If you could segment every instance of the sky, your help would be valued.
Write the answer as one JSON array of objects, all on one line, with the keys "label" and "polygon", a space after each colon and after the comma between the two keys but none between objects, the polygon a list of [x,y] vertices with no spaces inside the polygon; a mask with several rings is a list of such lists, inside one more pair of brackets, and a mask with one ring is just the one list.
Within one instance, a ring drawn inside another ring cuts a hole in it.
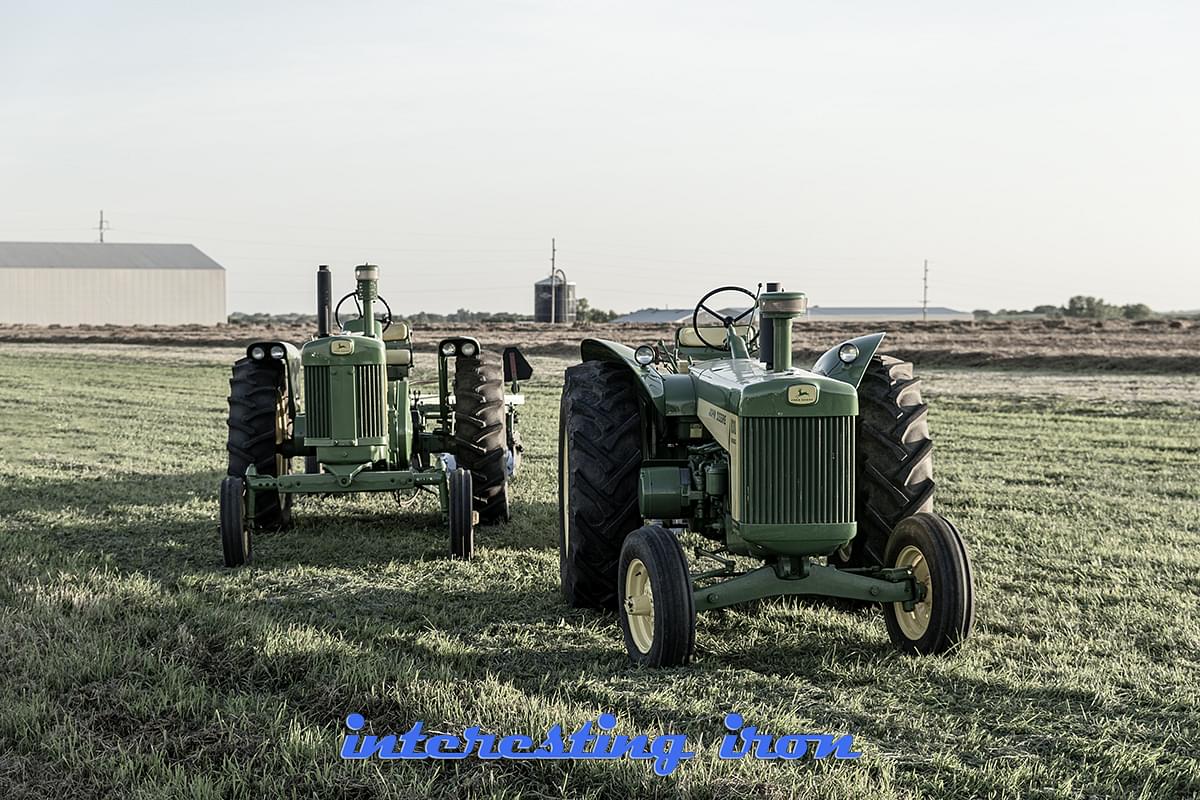
[{"label": "sky", "polygon": [[1162,309],[1200,309],[1200,9],[1196,2],[703,2],[305,2],[0,2],[0,241],[93,241],[100,208],[111,222],[106,241],[192,242],[228,269],[229,311],[310,311],[315,265],[331,264],[337,289],[349,289],[355,263],[380,264],[383,294],[398,312],[472,310],[532,312],[534,281],[548,274],[551,237],[557,240],[557,263],[593,306],[624,311],[653,306],[688,307],[710,286],[777,280],[819,305],[920,305],[924,260],[929,261],[929,304],[964,309],[1029,307],[1085,294]]}]

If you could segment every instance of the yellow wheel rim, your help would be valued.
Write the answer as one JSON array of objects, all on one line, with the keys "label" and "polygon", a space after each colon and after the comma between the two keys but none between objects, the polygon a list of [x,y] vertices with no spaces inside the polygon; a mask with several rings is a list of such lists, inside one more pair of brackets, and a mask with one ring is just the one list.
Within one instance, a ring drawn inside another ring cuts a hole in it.
[{"label": "yellow wheel rim", "polygon": [[[281,391],[277,399],[275,425],[275,445],[280,445],[290,437],[290,422],[288,416],[288,406],[284,395]],[[290,473],[290,461],[277,451],[276,458],[276,475],[278,476]]]},{"label": "yellow wheel rim", "polygon": [[929,567],[924,555],[919,548],[909,544],[901,550],[896,559],[894,566],[898,568],[909,567],[912,571],[916,582],[924,586],[925,592],[923,599],[915,605],[913,611],[905,611],[903,603],[895,603],[894,608],[897,622],[904,635],[911,640],[919,640],[926,632],[930,623],[934,588],[931,581]]},{"label": "yellow wheel rim", "polygon": [[251,537],[248,521],[246,518],[246,497],[247,491],[245,482],[243,480],[240,504],[241,502],[241,512],[240,516],[241,522],[242,555],[243,561],[250,555]]},{"label": "yellow wheel rim", "polygon": [[623,607],[626,614],[630,633],[636,647],[643,653],[650,653],[654,637],[654,608],[652,588],[647,568],[641,560],[634,558],[628,565],[625,578],[625,594]]}]

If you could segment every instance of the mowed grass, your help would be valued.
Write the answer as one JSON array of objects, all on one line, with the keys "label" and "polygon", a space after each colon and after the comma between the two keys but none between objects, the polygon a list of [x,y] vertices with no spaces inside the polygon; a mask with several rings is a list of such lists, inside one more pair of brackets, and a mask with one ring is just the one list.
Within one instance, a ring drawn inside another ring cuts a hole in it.
[{"label": "mowed grass", "polygon": [[[555,435],[562,361],[540,359],[522,419],[527,451],[508,526],[479,530],[476,560],[464,565],[445,559],[446,533],[432,503],[403,512],[389,495],[301,500],[291,531],[257,537],[254,567],[231,571],[221,565],[214,496],[224,465],[226,353],[9,345],[0,353],[0,797],[625,797],[770,798],[805,797],[1189,797],[1200,793],[1200,425],[1200,378],[939,372],[926,382],[937,446],[940,510],[958,523],[973,554],[979,619],[974,638],[950,658],[905,658],[890,648],[879,611],[849,613],[798,602],[775,601],[700,616],[695,665],[658,673],[630,668],[613,618],[564,607],[557,587]],[[618,733],[685,733],[698,755],[669,778],[656,777],[646,762],[343,762],[338,756],[343,718],[360,711],[376,733],[403,732],[417,719],[436,732],[461,732],[466,726],[539,737],[554,723],[570,729],[606,710],[619,716]],[[863,758],[849,762],[720,761],[715,755],[724,714],[732,709],[768,733],[853,733]]]}]

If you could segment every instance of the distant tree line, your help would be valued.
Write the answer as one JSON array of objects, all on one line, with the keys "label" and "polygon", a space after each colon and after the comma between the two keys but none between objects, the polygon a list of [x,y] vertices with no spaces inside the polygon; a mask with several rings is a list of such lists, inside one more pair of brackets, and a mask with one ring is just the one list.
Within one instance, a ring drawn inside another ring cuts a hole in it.
[{"label": "distant tree line", "polygon": [[599,323],[608,322],[618,316],[617,312],[610,310],[605,311],[600,309],[592,308],[586,298],[578,298],[576,305],[576,321],[582,323]]},{"label": "distant tree line", "polygon": [[291,313],[281,314],[234,312],[228,315],[228,322],[232,325],[276,325],[280,326],[305,325],[316,327],[316,314]]},{"label": "distant tree line", "polygon": [[532,315],[507,312],[482,312],[461,308],[454,312],[445,314],[422,311],[405,316],[406,320],[415,325],[442,323],[504,323],[532,321]]},{"label": "distant tree line", "polygon": [[1145,320],[1156,316],[1150,307],[1143,303],[1120,305],[1106,303],[1103,299],[1091,296],[1077,295],[1070,298],[1065,306],[1047,305],[1039,305],[1027,310],[1007,309],[1000,309],[994,312],[984,309],[974,310],[974,315],[978,320],[1025,318],[1070,318],[1099,320],[1112,319]]},{"label": "distant tree line", "polygon": [[[533,315],[508,312],[482,312],[461,308],[451,313],[418,312],[411,314],[397,316],[416,326],[447,323],[474,323],[479,324],[496,323],[533,322]],[[227,317],[230,325],[258,326],[267,325],[282,326],[307,326],[316,327],[316,314],[292,313],[278,314],[234,312]],[[578,298],[576,308],[576,321],[582,323],[607,322],[618,316],[615,311],[592,308],[586,298]]]}]

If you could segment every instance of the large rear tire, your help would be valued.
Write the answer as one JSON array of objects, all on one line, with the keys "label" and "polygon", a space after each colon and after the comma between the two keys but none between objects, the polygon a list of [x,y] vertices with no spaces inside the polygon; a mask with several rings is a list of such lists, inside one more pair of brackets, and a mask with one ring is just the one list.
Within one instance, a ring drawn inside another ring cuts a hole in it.
[{"label": "large rear tire", "polygon": [[643,525],[638,505],[638,478],[642,460],[640,408],[636,389],[623,364],[591,361],[567,368],[560,408],[559,443],[559,535],[560,575],[563,594],[573,607],[615,609],[617,604],[617,573],[622,544],[629,534]]},{"label": "large rear tire", "polygon": [[455,412],[455,438],[457,463],[472,473],[474,503],[481,525],[508,521],[508,488],[506,417],[502,365],[487,353],[472,357],[456,356],[454,378]]},{"label": "large rear tire", "polygon": [[[232,367],[228,403],[228,462],[227,475],[243,479],[252,464],[259,475],[279,476],[291,472],[291,459],[281,456],[279,445],[291,435],[288,388],[284,368],[281,362],[241,358]],[[278,528],[288,525],[291,517],[291,495],[270,491],[258,491],[255,496],[255,516],[250,522],[256,528]]]},{"label": "large rear tire", "polygon": [[859,388],[858,452],[857,457],[857,536],[833,559],[846,567],[883,566],[889,537],[900,521],[917,513],[933,511],[934,489],[932,447],[927,418],[928,407],[922,398],[920,380],[913,377],[913,364],[892,357],[876,355],[871,360]]}]

